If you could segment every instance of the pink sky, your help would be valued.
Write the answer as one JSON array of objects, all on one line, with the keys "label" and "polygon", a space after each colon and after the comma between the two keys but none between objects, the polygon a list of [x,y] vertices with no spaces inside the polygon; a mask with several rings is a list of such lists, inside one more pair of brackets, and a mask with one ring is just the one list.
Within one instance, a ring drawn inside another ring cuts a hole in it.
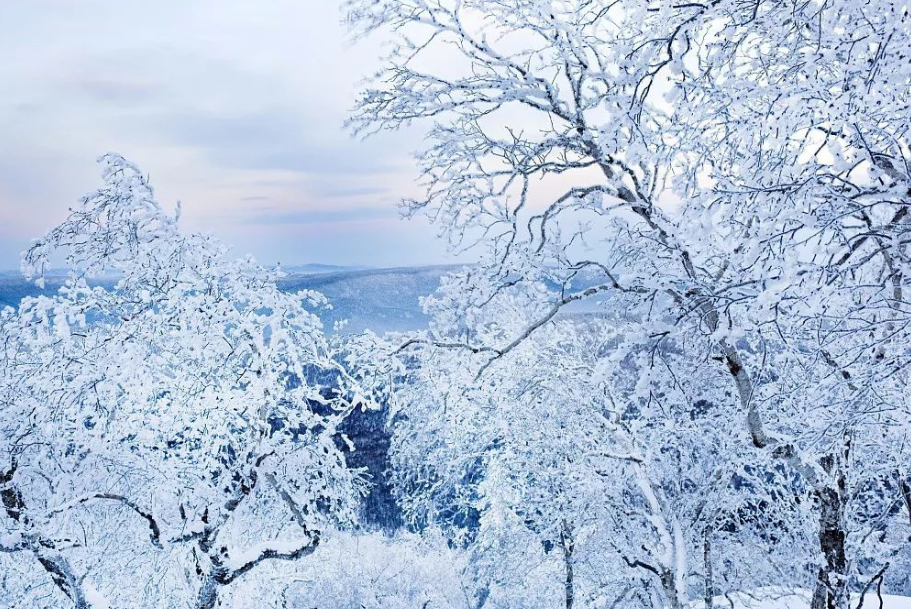
[{"label": "pink sky", "polygon": [[387,266],[454,261],[424,221],[403,222],[397,218],[396,200],[415,193],[415,169],[410,154],[421,141],[418,133],[391,134],[361,143],[341,128],[362,78],[377,68],[377,43],[352,44],[341,22],[336,0],[267,0],[253,5],[245,0],[158,0],[146,3],[105,0],[34,0],[4,5],[0,28],[0,199],[0,270],[18,267],[18,255],[31,239],[49,229],[80,196],[100,185],[94,158],[107,151],[117,151],[149,173],[161,203],[182,202],[187,229],[214,231],[240,253],[251,253],[264,262],[357,264]]}]

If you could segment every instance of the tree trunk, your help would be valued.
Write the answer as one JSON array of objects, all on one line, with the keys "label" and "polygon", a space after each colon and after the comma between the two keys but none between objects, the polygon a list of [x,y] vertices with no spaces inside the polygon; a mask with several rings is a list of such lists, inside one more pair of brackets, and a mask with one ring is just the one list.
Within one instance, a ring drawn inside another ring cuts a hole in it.
[{"label": "tree trunk", "polygon": [[73,573],[66,559],[58,555],[49,555],[36,552],[37,559],[44,569],[50,575],[52,580],[65,595],[71,599],[74,609],[91,609],[83,593],[80,581]]},{"label": "tree trunk", "polygon": [[904,475],[899,470],[896,475],[898,481],[900,494],[903,500],[909,520],[909,524],[911,524],[911,486]]},{"label": "tree trunk", "polygon": [[[30,532],[26,533],[26,544],[44,570],[47,572],[55,586],[72,601],[75,609],[90,609],[82,589],[81,580],[75,576],[66,558],[56,551],[54,543],[37,533]],[[13,481],[18,468],[18,463],[14,458],[8,470],[4,472],[0,471],[0,502],[8,518],[20,524],[28,531],[31,523],[26,513],[26,507],[21,493]]]},{"label": "tree trunk", "polygon": [[845,480],[840,466],[832,455],[823,458],[822,463],[825,470],[833,475],[835,484],[816,490],[814,494],[818,505],[819,515],[818,543],[824,562],[817,573],[817,582],[811,603],[811,609],[847,609],[848,605],[846,548],[845,550],[846,534],[844,524],[845,498],[844,500]]},{"label": "tree trunk", "polygon": [[663,592],[668,605],[669,609],[683,609],[684,604],[681,601],[677,587],[675,574],[671,570],[665,569],[661,571],[660,580]]},{"label": "tree trunk", "polygon": [[574,572],[573,565],[574,543],[568,524],[564,523],[563,531],[561,533],[561,544],[563,553],[565,568],[565,580],[564,584],[565,590],[565,609],[572,609],[574,602]]},{"label": "tree trunk", "polygon": [[211,574],[206,574],[202,581],[197,597],[196,609],[214,609],[218,599],[219,585],[215,577]]},{"label": "tree trunk", "polygon": [[474,609],[483,609],[489,597],[490,591],[488,584],[483,584],[477,596],[477,599],[474,605]]},{"label": "tree trunk", "polygon": [[704,571],[704,595],[705,609],[713,609],[713,599],[715,595],[714,585],[713,568],[711,556],[711,527],[706,527],[704,531],[704,545],[703,549]]}]

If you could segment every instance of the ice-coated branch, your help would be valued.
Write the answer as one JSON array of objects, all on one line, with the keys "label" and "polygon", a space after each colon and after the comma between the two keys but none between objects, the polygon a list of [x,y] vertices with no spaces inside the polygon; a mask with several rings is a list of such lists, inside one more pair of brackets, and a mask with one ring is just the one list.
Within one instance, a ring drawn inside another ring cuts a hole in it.
[{"label": "ice-coated branch", "polygon": [[162,549],[161,536],[161,531],[157,521],[153,515],[139,506],[134,502],[128,498],[122,495],[111,493],[94,493],[74,500],[69,502],[67,506],[55,508],[47,513],[45,518],[49,519],[58,514],[75,505],[97,500],[102,500],[113,501],[121,504],[134,512],[148,523],[149,533],[151,543],[157,548]]}]

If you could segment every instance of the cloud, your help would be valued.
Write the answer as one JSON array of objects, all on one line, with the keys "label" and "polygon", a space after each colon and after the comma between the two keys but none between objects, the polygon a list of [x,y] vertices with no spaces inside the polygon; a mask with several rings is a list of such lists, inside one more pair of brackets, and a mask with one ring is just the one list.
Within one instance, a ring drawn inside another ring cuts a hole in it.
[{"label": "cloud", "polygon": [[[49,229],[82,194],[100,186],[94,158],[110,150],[121,152],[150,174],[160,200],[167,205],[181,199],[187,228],[214,231],[263,260],[354,262],[360,251],[372,263],[380,254],[351,245],[393,247],[413,246],[385,257],[398,263],[444,260],[443,248],[422,233],[428,228],[395,221],[398,198],[413,195],[415,171],[409,154],[422,139],[419,132],[385,134],[362,143],[341,128],[362,77],[374,69],[379,50],[370,43],[351,46],[340,23],[339,0],[316,2],[284,0],[253,4],[247,0],[167,0],[113,5],[109,0],[54,1],[32,0],[4,7],[0,25],[0,56],[17,58],[0,63],[0,218],[3,222],[0,269],[19,265],[12,253],[23,250],[31,238]],[[295,237],[305,224],[313,226],[306,241]]]},{"label": "cloud", "polygon": [[123,106],[133,106],[150,102],[162,92],[162,87],[153,83],[136,81],[119,80],[108,78],[89,78],[75,80],[74,87],[89,97],[93,101]]},{"label": "cloud", "polygon": [[227,169],[275,170],[314,175],[361,175],[393,172],[407,164],[407,155],[403,150],[399,155],[381,154],[374,143],[364,144],[339,137],[340,125],[333,129],[308,124],[304,117],[292,111],[275,108],[258,112],[224,115],[198,110],[164,114],[156,119],[155,134],[166,144],[192,148],[202,152],[211,163]]},{"label": "cloud", "polygon": [[324,183],[318,186],[318,192],[323,198],[334,199],[371,196],[376,197],[390,194],[391,190],[388,188],[365,186],[348,186]]},{"label": "cloud", "polygon": [[245,221],[259,225],[297,225],[334,224],[350,222],[360,222],[368,220],[397,218],[398,214],[395,209],[379,208],[322,209],[300,209],[292,205],[286,208],[258,209],[248,215]]}]

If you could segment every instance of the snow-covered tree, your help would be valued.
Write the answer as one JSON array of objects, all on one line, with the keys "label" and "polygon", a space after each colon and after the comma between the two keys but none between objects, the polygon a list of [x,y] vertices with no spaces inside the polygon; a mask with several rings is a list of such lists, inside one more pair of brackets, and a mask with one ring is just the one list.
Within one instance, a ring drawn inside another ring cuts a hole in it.
[{"label": "snow-covered tree", "polygon": [[[2,311],[0,373],[0,499],[0,562],[23,576],[19,582],[8,582],[15,606],[64,606],[65,597],[75,606],[215,607],[227,589],[276,561],[293,561],[312,554],[331,528],[351,519],[361,485],[357,472],[348,469],[335,439],[337,425],[349,412],[357,392],[332,350],[314,310],[326,304],[319,293],[284,293],[275,285],[279,274],[247,258],[234,260],[213,236],[180,233],[178,219],[161,208],[141,171],[118,155],[102,156],[104,186],[72,209],[67,219],[34,244],[24,256],[23,270],[40,281],[48,266],[65,256],[68,280],[56,294],[25,299],[17,310]],[[262,608],[280,600],[263,596],[254,605]]]},{"label": "snow-covered tree", "polygon": [[[451,317],[449,304],[470,286],[483,291],[483,279],[470,270],[445,279],[439,294],[424,303],[432,317],[432,331],[393,345],[400,384],[393,397],[394,462],[403,504],[417,523],[439,521],[469,539],[479,567],[478,577],[493,590],[526,588],[530,581],[550,583],[539,590],[542,607],[600,606],[604,599],[632,607],[685,607],[694,598],[742,589],[745,578],[754,585],[777,584],[786,570],[791,581],[800,581],[791,566],[794,549],[811,544],[803,529],[805,514],[788,496],[776,502],[776,491],[792,481],[773,463],[760,463],[742,450],[749,437],[732,405],[707,400],[728,383],[724,372],[695,363],[687,348],[630,350],[640,329],[621,314],[565,317],[545,326],[491,364],[489,351],[461,342],[467,332],[481,344],[494,344],[520,330],[542,313],[534,294],[520,299],[513,292],[495,295],[490,307]],[[487,607],[500,606],[494,593],[488,594]]]},{"label": "snow-covered tree", "polygon": [[[384,67],[363,94],[350,124],[364,135],[424,120],[431,124],[420,159],[426,188],[424,196],[404,203],[410,214],[428,213],[457,248],[481,245],[484,280],[445,297],[452,325],[464,322],[457,339],[431,334],[426,340],[484,358],[476,374],[478,381],[573,305],[611,297],[607,306],[622,309],[640,327],[626,353],[653,352],[655,367],[665,366],[674,349],[686,349],[670,375],[638,372],[656,395],[666,395],[696,363],[726,377],[726,383],[706,385],[706,398],[746,429],[741,449],[758,465],[778,464],[789,472],[777,502],[812,503],[815,551],[792,559],[815,572],[814,609],[847,607],[847,591],[888,565],[898,547],[879,538],[901,538],[908,524],[900,489],[907,484],[908,382],[908,308],[904,301],[911,152],[908,140],[911,17],[907,3],[892,0],[785,3],[768,0],[718,0],[709,2],[581,0],[531,0],[509,3],[492,0],[350,0],[347,15],[357,33],[384,30],[394,43]],[[469,318],[496,305],[503,294],[537,299],[537,316],[500,334],[486,334]]]}]

